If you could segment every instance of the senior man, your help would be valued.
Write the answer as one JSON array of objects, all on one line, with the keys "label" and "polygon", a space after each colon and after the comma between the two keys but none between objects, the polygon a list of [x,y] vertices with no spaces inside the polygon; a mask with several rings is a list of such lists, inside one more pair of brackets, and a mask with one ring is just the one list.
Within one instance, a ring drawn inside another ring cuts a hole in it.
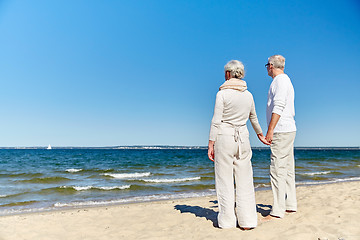
[{"label": "senior man", "polygon": [[267,116],[268,130],[266,135],[266,139],[270,144],[271,154],[270,177],[273,195],[273,201],[272,210],[265,220],[269,220],[273,218],[283,218],[286,212],[296,212],[297,206],[295,183],[294,144],[296,132],[296,127],[294,118],[295,114],[294,101],[294,89],[290,79],[284,72],[285,62],[285,58],[280,55],[274,55],[269,57],[266,66],[268,74],[273,79],[268,93],[267,110]]}]

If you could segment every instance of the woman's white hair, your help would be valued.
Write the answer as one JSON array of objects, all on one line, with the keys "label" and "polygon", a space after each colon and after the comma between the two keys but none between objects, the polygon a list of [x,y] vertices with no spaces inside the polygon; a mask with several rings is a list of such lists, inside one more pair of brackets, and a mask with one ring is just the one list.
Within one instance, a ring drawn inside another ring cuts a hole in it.
[{"label": "woman's white hair", "polygon": [[274,68],[278,68],[283,69],[285,68],[285,58],[281,55],[274,55],[268,58],[268,63],[273,65]]},{"label": "woman's white hair", "polygon": [[230,72],[231,77],[236,78],[243,79],[245,76],[245,72],[243,63],[237,60],[231,60],[224,66],[224,70],[226,73],[226,71]]}]

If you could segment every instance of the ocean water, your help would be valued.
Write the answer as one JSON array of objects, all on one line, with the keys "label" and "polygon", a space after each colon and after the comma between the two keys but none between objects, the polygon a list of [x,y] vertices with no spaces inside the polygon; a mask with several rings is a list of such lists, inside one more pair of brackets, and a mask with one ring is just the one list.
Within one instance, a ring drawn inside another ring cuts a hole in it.
[{"label": "ocean water", "polygon": [[[215,194],[214,185],[214,174],[213,163],[207,157],[207,148],[157,148],[151,149],[138,147],[138,149],[54,149],[50,150],[38,149],[0,149],[0,215],[78,207],[115,204],[212,195]],[[360,181],[360,148],[355,149],[295,149],[296,169],[296,179],[297,185],[322,184],[346,181]],[[270,188],[269,177],[270,149],[264,149],[253,149],[253,156],[254,184],[257,190]]]}]

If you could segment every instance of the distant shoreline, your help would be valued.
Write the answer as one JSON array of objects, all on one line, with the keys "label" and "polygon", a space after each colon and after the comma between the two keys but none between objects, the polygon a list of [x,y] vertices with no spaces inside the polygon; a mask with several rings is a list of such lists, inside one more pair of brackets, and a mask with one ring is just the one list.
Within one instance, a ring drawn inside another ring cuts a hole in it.
[{"label": "distant shoreline", "polygon": [[[207,149],[207,146],[178,146],[156,145],[143,145],[145,146],[138,145],[134,145],[132,146],[118,146],[96,147],[74,147],[70,146],[62,147],[64,146],[56,147],[52,147],[52,150],[61,149],[101,149],[116,150],[120,149],[147,150],[153,150],[170,149],[174,150],[179,149],[187,149],[191,150],[202,149]],[[360,147],[295,147],[295,150],[360,150]],[[0,147],[0,149],[45,149],[48,147],[46,146],[34,146],[30,147]],[[268,147],[252,147],[253,150],[267,150],[270,148]]]}]

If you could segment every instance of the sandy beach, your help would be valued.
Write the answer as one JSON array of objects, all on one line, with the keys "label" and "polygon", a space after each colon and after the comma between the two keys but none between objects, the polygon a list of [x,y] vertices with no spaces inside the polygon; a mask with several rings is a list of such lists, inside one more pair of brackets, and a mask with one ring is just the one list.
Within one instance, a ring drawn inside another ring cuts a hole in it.
[{"label": "sandy beach", "polygon": [[268,214],[272,201],[272,193],[268,191],[256,191],[256,199],[258,206],[259,227],[250,231],[243,231],[238,228],[228,229],[218,229],[216,220],[218,208],[215,196],[131,204],[91,208],[74,209],[59,211],[26,214],[0,217],[0,239],[6,240],[37,239],[132,239],[289,239],[293,240],[316,239],[344,239],[349,240],[360,239],[360,226],[358,222],[360,198],[360,181],[311,186],[302,186],[297,188],[299,209],[297,213],[288,214],[282,219],[261,223],[262,215]]}]

